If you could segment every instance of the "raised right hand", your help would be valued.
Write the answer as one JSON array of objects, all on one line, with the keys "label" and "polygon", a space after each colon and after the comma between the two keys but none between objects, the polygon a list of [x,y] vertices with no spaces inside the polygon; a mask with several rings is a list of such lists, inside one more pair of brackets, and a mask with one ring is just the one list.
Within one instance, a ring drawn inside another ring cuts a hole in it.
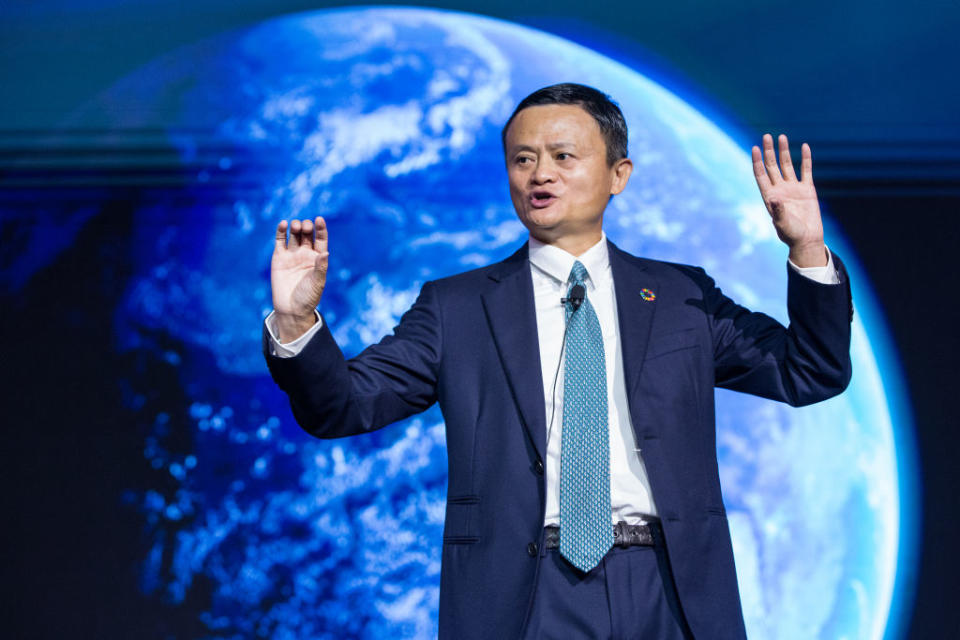
[{"label": "raised right hand", "polygon": [[323,217],[317,217],[315,221],[294,219],[289,223],[290,237],[287,241],[287,220],[282,220],[277,227],[274,250],[271,262],[271,284],[277,331],[280,342],[287,343],[303,335],[317,321],[314,311],[320,301],[325,286],[328,266],[328,232]]},{"label": "raised right hand", "polygon": [[827,265],[828,255],[824,243],[824,234],[819,203],[812,177],[812,157],[809,145],[804,143],[801,149],[801,175],[798,181],[791,158],[787,136],[780,134],[779,139],[780,162],[778,167],[772,134],[765,134],[762,139],[763,151],[757,146],[752,147],[752,158],[755,177],[763,200],[770,215],[778,237],[790,248],[789,258],[798,267],[818,267]]}]

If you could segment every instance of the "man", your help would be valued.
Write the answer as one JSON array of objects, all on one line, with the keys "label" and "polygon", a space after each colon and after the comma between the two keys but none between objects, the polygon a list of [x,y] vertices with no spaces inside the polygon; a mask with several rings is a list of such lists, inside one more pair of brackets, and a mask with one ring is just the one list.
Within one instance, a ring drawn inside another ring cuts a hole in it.
[{"label": "man", "polygon": [[442,558],[439,634],[445,638],[741,638],[745,636],[729,533],[718,479],[713,400],[714,385],[801,405],[839,394],[849,381],[850,295],[843,266],[825,247],[808,145],[802,147],[801,180],[794,173],[786,137],[781,135],[779,168],[769,134],[752,152],[755,176],[777,232],[789,249],[788,329],[727,299],[701,269],[636,258],[607,242],[601,226],[608,199],[624,190],[632,170],[623,115],[606,95],[583,85],[565,84],[540,89],[522,101],[504,128],[503,141],[512,202],[530,237],[528,243],[502,263],[428,283],[393,334],[346,362],[315,309],[322,296],[327,268],[327,231],[323,220],[297,221],[279,223],[271,271],[275,312],[267,321],[264,342],[271,373],[290,398],[298,423],[317,437],[337,437],[376,429],[440,402],[447,428],[449,480]]}]

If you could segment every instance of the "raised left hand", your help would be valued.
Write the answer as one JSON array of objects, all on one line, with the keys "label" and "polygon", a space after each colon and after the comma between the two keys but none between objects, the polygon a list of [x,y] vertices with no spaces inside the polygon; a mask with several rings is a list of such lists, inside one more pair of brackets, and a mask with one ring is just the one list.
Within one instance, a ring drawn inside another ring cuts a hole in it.
[{"label": "raised left hand", "polygon": [[763,153],[757,145],[752,148],[752,157],[754,173],[762,198],[771,217],[778,236],[790,249],[790,260],[800,267],[823,266],[827,264],[827,256],[823,238],[823,228],[819,204],[812,178],[812,158],[809,145],[804,143],[801,148],[801,176],[798,181],[791,159],[787,136],[782,134],[778,137],[780,160],[779,166],[774,152],[773,137],[766,133],[763,137]]}]

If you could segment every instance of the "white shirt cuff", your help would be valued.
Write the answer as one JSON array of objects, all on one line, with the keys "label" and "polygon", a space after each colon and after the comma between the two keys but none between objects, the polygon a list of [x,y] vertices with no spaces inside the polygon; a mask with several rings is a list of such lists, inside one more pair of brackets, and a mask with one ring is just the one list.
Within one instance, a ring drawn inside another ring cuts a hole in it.
[{"label": "white shirt cuff", "polygon": [[788,259],[788,263],[792,269],[801,275],[822,284],[839,284],[840,280],[834,264],[831,251],[827,248],[828,263],[824,266],[818,267],[808,267],[804,268],[798,266]]},{"label": "white shirt cuff", "polygon": [[270,337],[270,351],[271,355],[282,358],[288,358],[297,356],[316,333],[323,325],[322,318],[318,311],[314,310],[317,322],[306,332],[301,336],[293,341],[285,344],[280,342],[277,336],[275,312],[271,312],[265,320],[265,326]]}]

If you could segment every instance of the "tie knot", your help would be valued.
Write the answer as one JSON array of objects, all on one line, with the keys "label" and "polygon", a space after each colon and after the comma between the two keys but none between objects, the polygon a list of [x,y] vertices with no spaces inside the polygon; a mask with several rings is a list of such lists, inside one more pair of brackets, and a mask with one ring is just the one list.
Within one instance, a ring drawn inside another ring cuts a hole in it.
[{"label": "tie knot", "polygon": [[570,273],[568,280],[570,283],[575,284],[579,283],[582,284],[587,276],[587,271],[583,264],[579,261],[575,261]]}]

